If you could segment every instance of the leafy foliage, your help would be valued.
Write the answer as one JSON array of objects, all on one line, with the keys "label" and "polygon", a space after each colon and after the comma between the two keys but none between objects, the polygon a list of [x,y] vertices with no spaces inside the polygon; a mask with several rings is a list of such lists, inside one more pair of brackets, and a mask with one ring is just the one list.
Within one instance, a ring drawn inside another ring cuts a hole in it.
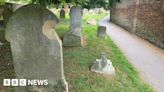
[{"label": "leafy foliage", "polygon": [[6,0],[0,0],[0,5],[3,5],[5,1]]},{"label": "leafy foliage", "polygon": [[8,2],[12,1],[16,1],[14,2],[20,1],[18,2],[22,1],[20,2],[25,2],[37,4],[45,6],[48,5],[53,5],[57,6],[62,7],[67,3],[69,3],[73,5],[79,5],[85,8],[94,8],[99,7],[97,8],[104,7],[106,9],[107,9],[113,5],[118,2],[120,2],[120,0],[0,0],[1,1],[10,1]]}]

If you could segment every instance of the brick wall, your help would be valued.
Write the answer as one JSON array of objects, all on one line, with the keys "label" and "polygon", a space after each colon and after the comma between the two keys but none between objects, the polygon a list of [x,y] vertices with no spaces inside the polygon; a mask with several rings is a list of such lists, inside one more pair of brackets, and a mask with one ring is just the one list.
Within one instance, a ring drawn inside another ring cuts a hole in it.
[{"label": "brick wall", "polygon": [[121,3],[118,3],[114,6],[113,7],[111,11],[111,20],[115,23],[119,25],[129,31],[136,34],[137,35],[153,43],[159,47],[163,48],[164,50],[164,0],[121,0]]}]

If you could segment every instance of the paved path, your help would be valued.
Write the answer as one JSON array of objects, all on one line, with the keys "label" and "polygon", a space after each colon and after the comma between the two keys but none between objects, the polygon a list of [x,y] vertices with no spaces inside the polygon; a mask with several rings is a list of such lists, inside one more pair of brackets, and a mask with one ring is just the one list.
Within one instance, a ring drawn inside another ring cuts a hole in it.
[{"label": "paved path", "polygon": [[146,41],[132,34],[131,34],[123,29],[112,23],[109,23],[109,19],[108,18],[104,18],[106,19],[99,21],[99,24],[107,27],[107,33],[111,38],[114,42],[121,50],[132,64],[136,67],[140,74],[143,79],[148,83],[154,87],[157,91],[158,92],[164,92],[164,50],[162,50],[158,48]]}]

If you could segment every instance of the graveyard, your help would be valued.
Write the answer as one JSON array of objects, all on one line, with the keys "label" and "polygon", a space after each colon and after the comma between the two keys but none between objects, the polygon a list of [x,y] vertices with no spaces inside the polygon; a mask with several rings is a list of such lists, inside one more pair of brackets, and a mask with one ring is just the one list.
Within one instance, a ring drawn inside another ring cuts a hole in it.
[{"label": "graveyard", "polygon": [[[82,8],[73,4],[70,8],[43,7],[42,5],[31,4],[27,4],[22,6],[14,11],[6,22],[4,18],[4,26],[0,28],[0,92],[158,92],[155,88],[142,78],[139,69],[131,62],[124,52],[113,38],[106,33],[110,29],[100,23],[102,20],[107,18],[106,22],[110,22],[110,15],[117,24],[117,20],[111,15],[112,12],[103,8],[94,8],[92,9]],[[49,83],[46,85],[38,86],[40,85],[31,85],[23,87],[5,86],[3,85],[4,81],[3,79],[36,79],[47,79]],[[155,42],[152,44],[157,44],[157,47],[163,48],[163,44],[160,42],[159,38],[159,44]]]}]

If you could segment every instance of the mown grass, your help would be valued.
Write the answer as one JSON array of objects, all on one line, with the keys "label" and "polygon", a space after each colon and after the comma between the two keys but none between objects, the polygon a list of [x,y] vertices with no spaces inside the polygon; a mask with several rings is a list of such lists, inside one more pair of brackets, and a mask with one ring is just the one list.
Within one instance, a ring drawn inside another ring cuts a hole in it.
[{"label": "mown grass", "polygon": [[[69,85],[69,92],[153,92],[153,89],[148,85],[143,82],[139,77],[139,75],[135,69],[128,61],[124,55],[123,55],[119,49],[113,42],[109,37],[105,38],[99,38],[95,35],[97,35],[97,26],[89,25],[85,21],[89,18],[94,18],[98,20],[102,18],[107,15],[105,14],[93,14],[91,15],[84,15],[83,18],[83,35],[87,44],[85,47],[64,48],[63,52],[64,56],[64,68],[66,79]],[[116,73],[114,77],[112,76],[102,75],[95,73],[91,72],[90,69],[91,66],[97,58],[100,58],[100,54],[101,52],[105,52],[106,53],[108,58],[113,62],[113,65],[116,69]],[[69,31],[69,26],[68,15],[67,17],[64,21],[63,19],[56,28],[57,33],[62,37],[63,37],[64,33],[68,31]]]},{"label": "mown grass", "polygon": [[3,87],[3,80],[4,78],[8,79],[15,78],[15,76],[13,64],[11,52],[9,41],[8,43],[5,39],[5,32],[4,30],[0,30],[0,42],[4,45],[0,45],[0,92],[13,92],[13,87]]}]

